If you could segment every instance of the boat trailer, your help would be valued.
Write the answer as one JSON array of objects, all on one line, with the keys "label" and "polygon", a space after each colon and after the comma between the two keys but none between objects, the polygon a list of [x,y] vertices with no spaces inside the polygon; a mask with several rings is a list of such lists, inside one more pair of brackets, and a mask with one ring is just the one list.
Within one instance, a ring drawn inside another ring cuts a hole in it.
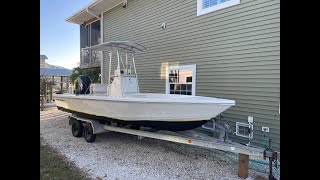
[{"label": "boat trailer", "polygon": [[252,147],[234,142],[228,139],[228,135],[231,131],[229,124],[222,124],[216,123],[216,125],[220,130],[220,134],[219,139],[203,134],[190,130],[186,131],[176,132],[160,130],[157,130],[149,128],[127,127],[123,127],[116,123],[101,123],[97,120],[90,119],[81,117],[75,114],[69,115],[69,125],[73,126],[71,128],[73,136],[78,137],[83,136],[86,141],[90,143],[95,141],[96,137],[96,134],[99,134],[111,131],[134,135],[138,136],[139,140],[145,137],[150,138],[185,144],[197,146],[206,148],[232,152],[239,154],[238,165],[238,176],[242,178],[248,178],[249,160],[249,156],[253,156],[260,157],[265,159],[268,158],[269,160],[269,180],[276,180],[272,172],[272,163],[277,161],[277,152],[271,149],[271,139],[269,139],[269,148]]}]

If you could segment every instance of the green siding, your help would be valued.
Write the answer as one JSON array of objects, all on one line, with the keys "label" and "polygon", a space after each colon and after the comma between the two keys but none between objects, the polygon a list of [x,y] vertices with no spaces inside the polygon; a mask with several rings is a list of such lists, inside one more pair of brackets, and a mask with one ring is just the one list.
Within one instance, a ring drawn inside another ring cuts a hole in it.
[{"label": "green siding", "polygon": [[[128,0],[128,7],[124,10],[120,5],[104,14],[104,42],[114,40],[128,40],[140,43],[148,49],[147,53],[135,55],[141,92],[165,93],[165,65],[182,65],[197,64],[196,89],[196,95],[218,97],[236,100],[236,105],[223,113],[226,120],[233,122],[247,122],[247,116],[254,116],[254,138],[250,143],[263,147],[263,133],[260,126],[270,126],[270,136],[273,140],[275,149],[280,150],[280,117],[279,112],[280,90],[280,0],[242,0],[239,5],[234,6],[200,16],[196,15],[197,7],[196,0],[175,1],[171,0],[151,0],[147,1],[139,0]],[[108,57],[105,53],[104,66],[108,68]],[[159,27],[164,21],[167,27],[164,31]],[[232,136],[241,142],[246,142],[247,139]],[[106,80],[108,75],[106,72]]]}]

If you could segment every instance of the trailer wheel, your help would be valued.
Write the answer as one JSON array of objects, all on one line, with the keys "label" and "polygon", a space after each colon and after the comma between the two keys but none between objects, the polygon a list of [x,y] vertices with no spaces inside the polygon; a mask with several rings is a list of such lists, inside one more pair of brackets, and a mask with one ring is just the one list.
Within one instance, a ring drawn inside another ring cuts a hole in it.
[{"label": "trailer wheel", "polygon": [[72,135],[75,137],[81,137],[83,133],[83,128],[84,128],[81,122],[77,120],[73,120],[72,125],[72,129],[71,127],[72,133]]},{"label": "trailer wheel", "polygon": [[96,137],[96,134],[93,134],[93,130],[91,124],[85,124],[83,133],[84,137],[85,140],[90,143],[95,141]]}]

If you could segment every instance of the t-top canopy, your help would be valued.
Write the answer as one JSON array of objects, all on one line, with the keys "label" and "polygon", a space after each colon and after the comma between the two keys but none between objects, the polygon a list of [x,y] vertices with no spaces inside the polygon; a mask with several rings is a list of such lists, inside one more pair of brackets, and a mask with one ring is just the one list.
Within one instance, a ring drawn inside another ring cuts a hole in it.
[{"label": "t-top canopy", "polygon": [[111,42],[107,42],[93,46],[84,48],[82,48],[83,52],[85,50],[102,51],[112,51],[113,48],[118,49],[125,51],[132,52],[132,53],[143,52],[147,51],[145,47],[137,43],[126,41],[109,41]]}]

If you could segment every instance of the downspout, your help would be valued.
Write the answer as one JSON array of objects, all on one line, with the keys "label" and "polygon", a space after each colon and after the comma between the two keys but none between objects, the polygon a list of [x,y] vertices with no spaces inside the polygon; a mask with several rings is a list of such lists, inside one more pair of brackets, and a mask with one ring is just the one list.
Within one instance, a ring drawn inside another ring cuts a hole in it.
[{"label": "downspout", "polygon": [[[104,75],[105,77],[104,68],[104,61],[103,63],[104,59],[104,53],[102,50],[101,54],[102,52],[101,58],[102,56],[100,67],[101,80],[100,78],[101,84],[103,84],[105,83],[105,80]],[[104,42],[103,39],[103,12],[101,15],[100,24],[101,22],[100,26],[101,36],[100,34],[101,38],[101,42],[99,43],[103,43]]]}]

